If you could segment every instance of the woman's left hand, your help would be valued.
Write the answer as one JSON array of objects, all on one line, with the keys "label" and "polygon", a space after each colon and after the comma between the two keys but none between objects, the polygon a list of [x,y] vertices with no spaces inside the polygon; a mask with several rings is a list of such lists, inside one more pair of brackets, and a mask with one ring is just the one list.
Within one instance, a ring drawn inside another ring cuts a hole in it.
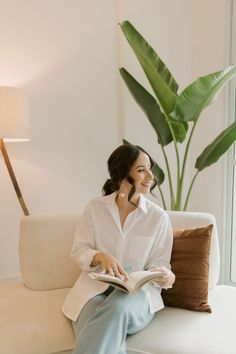
[{"label": "woman's left hand", "polygon": [[173,272],[165,266],[160,266],[150,269],[150,271],[160,271],[164,273],[165,274],[161,276],[156,280],[154,281],[161,287],[166,288],[171,286],[175,281],[175,276]]}]

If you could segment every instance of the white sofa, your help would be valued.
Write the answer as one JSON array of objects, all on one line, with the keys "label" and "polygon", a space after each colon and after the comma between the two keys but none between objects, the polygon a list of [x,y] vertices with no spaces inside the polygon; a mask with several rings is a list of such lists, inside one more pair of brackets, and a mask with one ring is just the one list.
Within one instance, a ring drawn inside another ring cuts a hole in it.
[{"label": "white sofa", "polygon": [[[74,337],[71,322],[61,313],[61,306],[67,293],[79,274],[78,266],[69,258],[69,254],[76,226],[78,215],[41,215],[24,217],[21,221],[19,246],[22,283],[0,283],[0,354],[67,354],[71,353],[74,343]],[[236,354],[236,340],[235,336],[236,320],[236,288],[228,286],[216,285],[219,273],[219,254],[217,233],[214,216],[208,214],[196,213],[168,212],[173,226],[182,228],[203,226],[211,223],[215,224],[211,248],[209,279],[209,302],[213,310],[212,314],[167,307],[159,312],[149,326],[142,331],[127,338],[127,353],[132,354],[144,353],[159,354]]]}]

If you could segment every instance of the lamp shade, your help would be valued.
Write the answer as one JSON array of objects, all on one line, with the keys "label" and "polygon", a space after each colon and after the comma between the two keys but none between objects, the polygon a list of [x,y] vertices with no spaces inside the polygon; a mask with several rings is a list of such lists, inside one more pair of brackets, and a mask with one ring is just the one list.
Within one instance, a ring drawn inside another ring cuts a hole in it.
[{"label": "lamp shade", "polygon": [[12,87],[0,86],[0,138],[7,142],[18,141],[22,141],[29,140],[30,136],[29,119],[30,115],[29,108],[29,101],[28,97],[25,92],[21,89]]}]

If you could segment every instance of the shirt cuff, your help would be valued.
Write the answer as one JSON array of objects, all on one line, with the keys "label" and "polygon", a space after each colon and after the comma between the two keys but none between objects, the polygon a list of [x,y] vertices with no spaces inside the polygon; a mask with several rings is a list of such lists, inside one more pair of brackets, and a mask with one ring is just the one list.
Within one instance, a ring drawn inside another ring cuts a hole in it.
[{"label": "shirt cuff", "polygon": [[162,287],[158,284],[159,283],[155,281],[151,281],[151,284],[155,287],[161,289],[159,288],[163,289],[162,288],[166,290],[172,288],[172,284],[170,285],[169,285]]},{"label": "shirt cuff", "polygon": [[94,257],[97,253],[100,253],[100,251],[91,249],[89,249],[83,253],[80,257],[78,261],[80,267],[85,270],[89,271],[96,270],[100,268],[100,265],[96,266],[91,266],[92,261]]}]

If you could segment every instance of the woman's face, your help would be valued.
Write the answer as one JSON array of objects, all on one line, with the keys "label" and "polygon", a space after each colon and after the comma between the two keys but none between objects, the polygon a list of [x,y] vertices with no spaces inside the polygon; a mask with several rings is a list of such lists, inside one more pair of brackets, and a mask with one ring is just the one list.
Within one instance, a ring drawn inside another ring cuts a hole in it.
[{"label": "woman's face", "polygon": [[[151,171],[151,165],[150,160],[147,154],[142,152],[141,152],[138,157],[134,164],[131,168],[129,174],[133,179],[135,184],[136,189],[136,193],[148,193],[153,182],[153,175]],[[131,187],[130,183],[129,186]]]}]

